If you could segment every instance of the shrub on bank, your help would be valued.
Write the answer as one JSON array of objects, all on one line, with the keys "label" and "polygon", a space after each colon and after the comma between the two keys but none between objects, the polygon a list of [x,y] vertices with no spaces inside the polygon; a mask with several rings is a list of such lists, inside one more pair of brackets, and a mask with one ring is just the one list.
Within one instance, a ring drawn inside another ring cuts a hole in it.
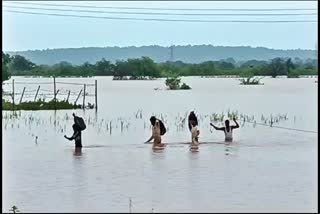
[{"label": "shrub on bank", "polygon": [[2,110],[48,110],[71,109],[78,109],[82,107],[81,105],[77,105],[70,103],[66,101],[56,101],[56,103],[52,100],[48,102],[44,102],[46,101],[40,99],[37,101],[30,101],[26,102],[18,103],[13,106],[13,103],[10,102],[3,99],[2,100]]}]

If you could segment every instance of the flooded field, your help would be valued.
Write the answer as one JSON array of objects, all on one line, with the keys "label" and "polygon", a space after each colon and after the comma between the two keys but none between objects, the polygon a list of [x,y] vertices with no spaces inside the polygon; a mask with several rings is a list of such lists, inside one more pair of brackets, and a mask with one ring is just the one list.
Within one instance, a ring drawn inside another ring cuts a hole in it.
[{"label": "flooded field", "polygon": [[[23,212],[200,212],[277,212],[315,212],[317,208],[317,155],[318,103],[317,85],[314,78],[289,79],[283,78],[263,78],[264,85],[250,86],[239,85],[239,80],[232,78],[205,78],[189,77],[181,79],[193,88],[192,90],[178,91],[160,90],[165,88],[165,79],[146,81],[112,81],[112,77],[100,77],[96,78],[58,78],[57,82],[74,82],[91,84],[98,79],[98,110],[21,111],[14,113],[2,112],[3,148],[3,211],[8,211],[14,204]],[[151,145],[143,144],[151,135],[149,117],[154,114],[164,121],[168,131],[162,140],[168,144],[164,151],[152,152]],[[74,153],[74,142],[67,141],[63,136],[72,134],[73,112],[85,119],[88,128],[82,133],[83,148],[81,155]],[[230,145],[223,144],[224,134],[211,128],[209,122],[222,126],[221,120],[228,119],[231,113],[238,114],[240,129],[234,130],[234,142]],[[206,144],[201,144],[196,154],[189,151],[190,134],[187,126],[186,118],[190,110],[195,110],[199,119],[200,141]],[[30,93],[37,89],[39,82],[52,82],[52,78],[31,78],[13,77],[16,82],[23,82],[27,84],[16,84],[15,91],[19,92],[25,87]],[[57,97],[63,99],[67,90],[75,91],[69,100],[74,101],[83,86],[75,85],[57,84],[62,94]],[[40,87],[48,91],[53,91],[53,84],[45,84]],[[11,91],[10,79],[2,88],[6,91]],[[94,103],[94,96],[87,96],[86,102]],[[94,93],[94,87],[87,87],[89,95]],[[24,99],[34,99],[31,94]]]}]

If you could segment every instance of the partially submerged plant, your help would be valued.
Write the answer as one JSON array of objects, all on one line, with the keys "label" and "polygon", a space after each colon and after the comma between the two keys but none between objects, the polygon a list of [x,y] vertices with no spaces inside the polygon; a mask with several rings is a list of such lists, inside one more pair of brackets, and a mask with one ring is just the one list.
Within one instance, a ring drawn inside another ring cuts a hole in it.
[{"label": "partially submerged plant", "polygon": [[9,211],[12,211],[14,213],[20,212],[20,211],[17,206],[13,205],[11,210]]},{"label": "partially submerged plant", "polygon": [[248,70],[248,71],[243,72],[240,76],[243,78],[239,79],[241,85],[263,85],[263,83],[260,83],[260,80],[264,77],[258,78],[259,77],[254,77],[254,76],[253,72],[252,72]]},{"label": "partially submerged plant", "polygon": [[188,90],[192,88],[189,86],[185,83],[184,82],[181,86],[180,84],[181,82],[181,78],[176,75],[172,75],[171,77],[167,77],[165,85],[168,86],[170,90]]}]

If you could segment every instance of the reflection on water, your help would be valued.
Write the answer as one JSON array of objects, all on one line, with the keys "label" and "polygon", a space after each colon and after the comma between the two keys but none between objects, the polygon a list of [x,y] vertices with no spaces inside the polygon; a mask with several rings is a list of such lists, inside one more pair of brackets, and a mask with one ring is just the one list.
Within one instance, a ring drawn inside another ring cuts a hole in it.
[{"label": "reflection on water", "polygon": [[238,153],[239,146],[237,142],[225,142],[225,155],[231,155],[236,156]]},{"label": "reflection on water", "polygon": [[164,146],[162,147],[152,146],[152,151],[155,153],[163,153],[165,151],[165,147]]},{"label": "reflection on water", "polygon": [[80,147],[76,147],[74,151],[74,156],[81,156],[82,154],[82,148]]},{"label": "reflection on water", "polygon": [[190,145],[190,149],[189,149],[192,153],[196,153],[199,152],[199,146],[197,145]]}]

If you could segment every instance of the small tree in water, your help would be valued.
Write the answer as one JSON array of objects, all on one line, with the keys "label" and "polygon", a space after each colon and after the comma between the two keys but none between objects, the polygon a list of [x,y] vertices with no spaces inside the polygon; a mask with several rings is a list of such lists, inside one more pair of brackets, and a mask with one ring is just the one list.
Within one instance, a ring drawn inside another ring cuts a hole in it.
[{"label": "small tree in water", "polygon": [[177,90],[181,89],[182,90],[186,90],[191,89],[191,87],[184,83],[181,85],[180,86],[181,80],[181,78],[179,76],[175,75],[171,75],[171,77],[167,77],[166,82],[166,86],[168,86],[170,90]]},{"label": "small tree in water", "polygon": [[263,78],[258,79],[260,78],[255,78],[253,72],[249,70],[248,70],[240,74],[241,78],[242,77],[240,80],[241,83],[239,84],[246,85],[258,85],[263,83],[260,83],[260,80]]},{"label": "small tree in water", "polygon": [[14,205],[13,207],[12,205],[12,209],[9,211],[12,211],[14,213],[20,212],[18,209],[18,207]]},{"label": "small tree in water", "polygon": [[179,77],[168,77],[166,80],[166,86],[168,86],[170,90],[175,90],[179,89],[180,84],[181,80]]}]

